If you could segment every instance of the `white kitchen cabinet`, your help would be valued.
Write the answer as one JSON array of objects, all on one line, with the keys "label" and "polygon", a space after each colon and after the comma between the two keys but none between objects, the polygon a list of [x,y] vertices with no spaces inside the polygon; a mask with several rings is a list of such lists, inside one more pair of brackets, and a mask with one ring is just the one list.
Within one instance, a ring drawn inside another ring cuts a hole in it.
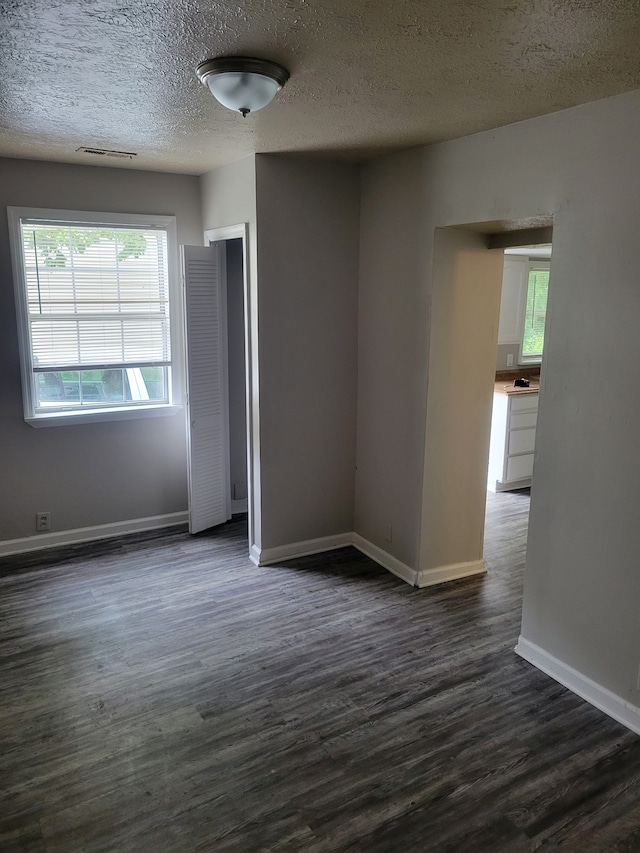
[{"label": "white kitchen cabinet", "polygon": [[514,344],[519,346],[522,336],[522,322],[526,298],[529,257],[523,256],[513,256],[505,255],[504,262],[500,312],[499,317],[498,344]]},{"label": "white kitchen cabinet", "polygon": [[530,485],[533,468],[538,401],[538,388],[531,390],[508,393],[498,390],[494,394],[489,461],[488,482],[488,491],[503,491],[524,488]]}]

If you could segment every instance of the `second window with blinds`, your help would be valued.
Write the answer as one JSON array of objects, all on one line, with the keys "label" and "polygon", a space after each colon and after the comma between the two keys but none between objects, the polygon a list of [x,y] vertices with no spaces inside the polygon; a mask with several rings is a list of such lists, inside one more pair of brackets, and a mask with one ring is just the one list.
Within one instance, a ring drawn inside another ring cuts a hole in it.
[{"label": "second window with blinds", "polygon": [[25,418],[33,427],[72,422],[169,414],[180,404],[179,371],[175,356],[180,349],[179,301],[177,297],[175,221],[174,217],[88,213],[10,208],[9,212],[20,341]]},{"label": "second window with blinds", "polygon": [[527,272],[524,312],[522,327],[521,352],[520,363],[532,362],[538,363],[542,360],[544,341],[550,271],[550,261],[534,259],[529,261]]}]

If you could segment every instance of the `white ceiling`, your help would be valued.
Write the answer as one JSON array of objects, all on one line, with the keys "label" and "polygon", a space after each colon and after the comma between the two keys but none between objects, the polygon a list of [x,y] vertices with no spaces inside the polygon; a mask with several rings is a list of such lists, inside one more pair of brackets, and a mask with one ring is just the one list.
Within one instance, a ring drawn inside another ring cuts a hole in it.
[{"label": "white ceiling", "polygon": [[[394,149],[455,138],[640,87],[640,4],[635,0],[338,0],[236,0],[232,3],[199,0],[0,0],[0,155],[120,166],[197,174],[255,152],[329,152],[358,161]],[[228,53],[273,59],[290,69],[291,80],[268,108],[245,119],[220,107],[194,74],[195,65],[209,57]],[[136,152],[135,160],[112,160],[75,152],[81,145]]]}]

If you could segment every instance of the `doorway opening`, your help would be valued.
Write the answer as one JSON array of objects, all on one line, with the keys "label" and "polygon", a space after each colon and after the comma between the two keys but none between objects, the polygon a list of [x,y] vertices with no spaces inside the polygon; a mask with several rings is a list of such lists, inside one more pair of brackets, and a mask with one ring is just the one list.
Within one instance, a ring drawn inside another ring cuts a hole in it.
[{"label": "doorway opening", "polygon": [[231,511],[234,516],[248,511],[247,490],[247,428],[246,405],[246,376],[244,314],[244,277],[243,240],[238,237],[224,241],[226,253],[226,287],[228,359],[227,364],[228,384],[229,440]]},{"label": "doorway opening", "polygon": [[191,533],[214,527],[236,516],[247,515],[249,544],[253,543],[254,520],[252,509],[253,484],[250,447],[250,408],[249,341],[247,243],[247,226],[243,224],[206,231],[204,248],[184,246],[187,351],[189,508]]},{"label": "doorway opening", "polygon": [[499,318],[505,249],[552,242],[552,216],[537,216],[527,219],[488,222],[436,228],[434,238],[433,285],[430,306],[430,331],[427,378],[427,400],[421,535],[419,547],[419,586],[425,586],[446,579],[455,579],[485,572],[484,541],[492,404],[496,375]]},{"label": "doorway opening", "polygon": [[486,562],[488,557],[486,545],[487,528],[500,510],[501,525],[508,529],[511,520],[521,526],[528,521],[529,502],[534,468],[536,430],[540,395],[540,378],[544,357],[544,347],[552,249],[552,243],[505,247],[496,353],[496,370],[492,401],[491,429],[488,466],[484,556]]},{"label": "doorway opening", "polygon": [[529,487],[531,483],[540,380],[543,356],[551,257],[551,244],[505,249],[499,320],[488,478],[487,489],[492,492],[512,490]]}]

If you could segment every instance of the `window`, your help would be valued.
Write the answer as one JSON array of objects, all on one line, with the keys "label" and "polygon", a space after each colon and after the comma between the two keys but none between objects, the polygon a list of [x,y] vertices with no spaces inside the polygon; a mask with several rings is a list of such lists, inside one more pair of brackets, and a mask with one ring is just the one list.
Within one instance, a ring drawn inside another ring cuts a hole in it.
[{"label": "window", "polygon": [[529,264],[521,351],[521,362],[531,361],[536,363],[541,360],[543,351],[550,269],[550,262],[536,261]]},{"label": "window", "polygon": [[172,352],[179,348],[176,341],[175,302],[172,295],[175,230],[174,217],[152,217],[79,213],[9,208],[20,335],[25,419],[33,425],[166,414],[177,409],[173,404],[179,398]]}]

